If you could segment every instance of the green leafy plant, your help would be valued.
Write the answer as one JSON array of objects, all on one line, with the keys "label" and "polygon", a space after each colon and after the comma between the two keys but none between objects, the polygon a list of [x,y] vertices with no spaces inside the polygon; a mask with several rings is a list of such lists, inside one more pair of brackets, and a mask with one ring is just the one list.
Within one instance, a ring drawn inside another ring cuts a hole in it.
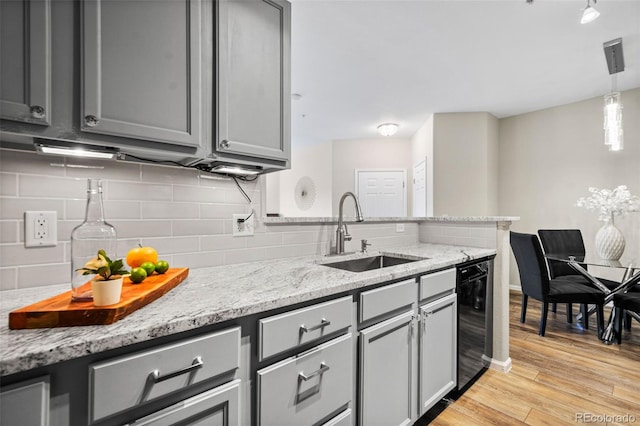
[{"label": "green leafy plant", "polygon": [[105,251],[101,249],[98,252],[96,257],[90,259],[83,268],[77,269],[78,272],[82,272],[82,275],[98,275],[104,280],[108,280],[114,277],[130,273],[124,268],[122,259],[118,259],[113,261],[108,257]]}]

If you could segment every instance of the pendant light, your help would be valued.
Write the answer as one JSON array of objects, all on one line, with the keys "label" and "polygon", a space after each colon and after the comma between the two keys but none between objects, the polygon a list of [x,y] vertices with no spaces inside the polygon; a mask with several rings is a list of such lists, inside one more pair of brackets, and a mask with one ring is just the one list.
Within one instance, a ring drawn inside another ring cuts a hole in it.
[{"label": "pendant light", "polygon": [[[600,14],[595,8],[591,7],[590,2],[590,0],[587,0],[587,5],[585,9],[583,11],[582,16],[580,22],[582,24],[586,24],[591,22],[598,18]],[[594,4],[596,4],[597,0],[593,0]]]},{"label": "pendant light", "polygon": [[621,96],[617,90],[617,73],[624,71],[624,60],[622,48],[622,38],[603,43],[609,73],[612,77],[612,91],[604,96],[604,143],[608,146],[610,151],[619,151],[623,149],[624,145],[624,139]]}]

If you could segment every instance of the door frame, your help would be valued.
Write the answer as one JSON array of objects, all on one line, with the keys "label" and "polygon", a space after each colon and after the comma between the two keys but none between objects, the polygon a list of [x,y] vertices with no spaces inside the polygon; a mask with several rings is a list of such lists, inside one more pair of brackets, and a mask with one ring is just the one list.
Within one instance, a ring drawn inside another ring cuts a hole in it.
[{"label": "door frame", "polygon": [[403,208],[403,215],[398,217],[406,217],[408,212],[407,183],[407,168],[354,168],[354,192],[358,199],[360,198],[359,189],[359,181],[358,176],[359,172],[402,172],[403,176],[403,195],[404,199]]}]

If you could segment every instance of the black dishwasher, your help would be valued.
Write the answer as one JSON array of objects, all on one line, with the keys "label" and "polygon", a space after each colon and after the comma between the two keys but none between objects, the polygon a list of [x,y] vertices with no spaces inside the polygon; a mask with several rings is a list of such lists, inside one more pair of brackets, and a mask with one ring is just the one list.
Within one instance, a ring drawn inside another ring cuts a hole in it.
[{"label": "black dishwasher", "polygon": [[462,393],[486,370],[486,366],[492,355],[491,350],[491,315],[486,314],[492,310],[492,260],[484,260],[464,263],[457,267],[458,333],[457,387],[458,394]]}]

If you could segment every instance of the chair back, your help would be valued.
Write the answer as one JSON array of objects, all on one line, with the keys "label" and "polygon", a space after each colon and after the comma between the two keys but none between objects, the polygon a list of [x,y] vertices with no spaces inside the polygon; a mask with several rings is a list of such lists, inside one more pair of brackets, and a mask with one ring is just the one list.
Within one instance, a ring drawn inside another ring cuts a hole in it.
[{"label": "chair back", "polygon": [[[537,231],[545,253],[550,254],[555,254],[569,256],[585,256],[585,247],[580,229],[545,229]],[[549,271],[551,278],[555,278],[565,275],[575,275],[578,273],[566,263],[547,259],[547,263],[549,267]]]},{"label": "chair back", "polygon": [[538,300],[544,300],[549,293],[549,280],[544,261],[544,257],[537,235],[512,232],[510,234],[510,242],[518,268],[523,293]]}]

